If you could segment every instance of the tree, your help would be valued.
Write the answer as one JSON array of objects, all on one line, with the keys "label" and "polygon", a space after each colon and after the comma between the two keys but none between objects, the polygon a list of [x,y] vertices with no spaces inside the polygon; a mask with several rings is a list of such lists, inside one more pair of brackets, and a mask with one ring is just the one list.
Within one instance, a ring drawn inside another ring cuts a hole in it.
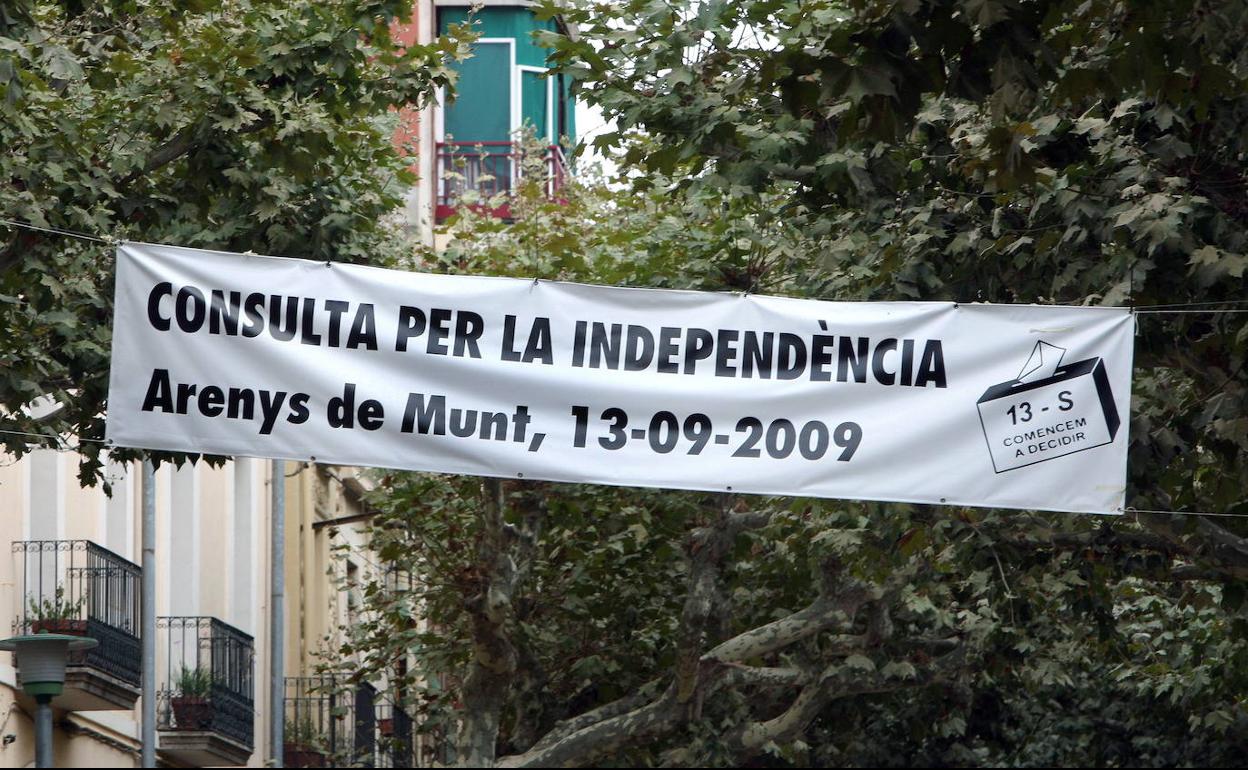
[{"label": "tree", "polygon": [[[515,484],[396,474],[383,483],[376,537],[384,559],[413,578],[411,591],[369,590],[374,614],[344,651],[367,655],[358,677],[386,670],[405,704],[445,735],[458,724],[460,760],[513,766],[593,763],[692,764],[771,760],[799,764],[1234,763],[1248,734],[1243,571],[1248,552],[1238,521],[1137,513],[1115,520],[1008,512]],[[750,289],[817,297],[1162,304],[1243,300],[1244,7],[1241,3],[759,2],[683,4],[637,0],[621,5],[548,5],[579,28],[580,37],[546,36],[566,68],[621,130],[600,143],[618,149],[635,185],[593,213],[547,205],[506,231],[492,225],[438,262],[444,270],[496,265],[498,271],[646,284]],[[1130,500],[1139,508],[1242,511],[1245,476],[1245,327],[1242,314],[1141,314],[1133,413]]]},{"label": "tree", "polygon": [[[250,0],[169,4],[147,0],[68,1],[18,0],[0,10],[0,218],[113,238],[349,261],[376,260],[395,242],[386,223],[412,180],[390,143],[393,108],[426,104],[436,87],[454,84],[449,59],[466,55],[467,35],[401,48],[391,36],[391,24],[410,15],[411,4],[392,0],[342,0],[296,4]],[[90,439],[102,436],[107,380],[113,257],[109,246],[0,224],[0,296],[5,332],[0,347],[0,399],[6,430]],[[81,445],[83,482],[99,481],[99,443]],[[44,396],[61,405],[55,414],[37,419],[26,406]],[[29,449],[29,437],[0,433],[6,451],[19,456]]]},{"label": "tree", "polygon": [[[366,587],[367,618],[329,658],[363,662],[332,667],[357,679],[387,678],[391,695],[417,718],[429,740],[445,740],[462,763],[537,766],[604,762],[732,765],[768,752],[794,763],[968,763],[1112,761],[1228,761],[1245,720],[1237,705],[1246,685],[1236,663],[1248,659],[1233,594],[1175,544],[1134,527],[1064,516],[523,483],[398,473],[385,475],[375,497],[374,549],[391,576]],[[449,249],[422,257],[434,269],[717,289],[766,268],[768,285],[795,294],[806,279],[806,259],[829,243],[766,213],[775,202],[697,189],[674,206],[670,195],[591,188],[566,191],[564,203],[546,201],[535,187],[513,201],[513,224],[465,211]]]}]

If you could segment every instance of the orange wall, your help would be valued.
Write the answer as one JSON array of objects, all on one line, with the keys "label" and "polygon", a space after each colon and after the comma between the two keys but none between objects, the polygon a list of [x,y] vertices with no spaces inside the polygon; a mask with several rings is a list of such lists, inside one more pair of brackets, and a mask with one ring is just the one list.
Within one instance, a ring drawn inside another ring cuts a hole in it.
[{"label": "orange wall", "polygon": [[[418,112],[409,106],[399,109],[399,124],[395,131],[393,138],[394,145],[402,157],[414,157],[418,154],[419,120]],[[422,0],[413,0],[410,21],[405,24],[396,24],[392,30],[395,40],[400,44],[406,46],[414,44],[419,40],[419,5]],[[413,164],[412,170],[417,171]]]}]

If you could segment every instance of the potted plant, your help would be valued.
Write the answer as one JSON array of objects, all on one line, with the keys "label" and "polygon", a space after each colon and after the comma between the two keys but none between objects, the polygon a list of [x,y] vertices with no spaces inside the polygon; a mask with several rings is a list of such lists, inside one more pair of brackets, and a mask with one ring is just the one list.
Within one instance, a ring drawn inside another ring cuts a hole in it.
[{"label": "potted plant", "polygon": [[319,768],[326,767],[326,754],[319,746],[319,733],[310,717],[306,716],[300,720],[287,719],[285,723],[283,752],[284,766],[290,768]]},{"label": "potted plant", "polygon": [[201,730],[209,728],[212,722],[212,707],[210,699],[213,680],[211,670],[203,668],[189,668],[183,665],[176,684],[176,693],[171,699],[175,730]]},{"label": "potted plant", "polygon": [[390,737],[394,735],[394,718],[379,718],[377,722],[380,735],[384,737]]},{"label": "potted plant", "polygon": [[55,590],[53,598],[45,598],[40,601],[31,596],[28,603],[28,613],[33,619],[30,624],[31,634],[49,633],[85,636],[87,625],[86,620],[79,617],[81,613],[85,597],[80,597],[75,600],[66,599],[64,586],[58,586]]}]

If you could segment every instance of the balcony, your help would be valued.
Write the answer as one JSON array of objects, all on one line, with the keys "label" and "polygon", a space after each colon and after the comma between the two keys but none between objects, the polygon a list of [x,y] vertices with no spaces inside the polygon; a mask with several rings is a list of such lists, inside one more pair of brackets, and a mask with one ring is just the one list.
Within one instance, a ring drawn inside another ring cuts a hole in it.
[{"label": "balcony", "polygon": [[466,205],[481,211],[488,211],[492,216],[507,220],[512,218],[510,202],[491,200],[498,196],[510,197],[525,175],[542,174],[545,194],[553,200],[570,175],[562,148],[557,145],[545,146],[542,159],[525,153],[518,143],[501,141],[496,142],[445,142],[436,144],[437,190],[435,215],[438,222],[446,221],[460,205]]},{"label": "balcony", "polygon": [[415,751],[416,743],[415,724],[411,717],[402,709],[387,701],[376,703],[374,710],[377,736],[376,768],[398,768],[417,767]]},{"label": "balcony", "polygon": [[254,750],[254,641],[251,636],[213,617],[177,616],[157,618],[158,669],[157,690],[157,727],[159,731],[159,750],[164,754],[190,766],[241,766],[247,763]]},{"label": "balcony", "polygon": [[286,677],[286,718],[284,730],[284,766],[292,768],[303,767],[376,766],[377,746],[375,705],[376,689],[367,683],[355,685],[328,676]]},{"label": "balcony", "polygon": [[132,710],[138,697],[141,678],[140,609],[141,568],[89,540],[40,540],[14,542],[15,574],[20,583],[23,606],[13,625],[15,634],[62,633],[93,638],[99,643],[96,648],[70,655],[64,694],[57,699],[57,707],[73,711]]}]

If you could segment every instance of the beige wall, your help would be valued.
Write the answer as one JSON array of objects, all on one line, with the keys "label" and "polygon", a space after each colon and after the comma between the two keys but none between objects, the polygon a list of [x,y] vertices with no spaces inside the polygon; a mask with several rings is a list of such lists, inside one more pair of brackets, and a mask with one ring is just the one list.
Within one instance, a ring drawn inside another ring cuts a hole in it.
[{"label": "beige wall", "polygon": [[201,583],[199,614],[214,616],[225,620],[229,618],[228,606],[231,596],[231,574],[228,555],[229,529],[232,525],[233,477],[232,468],[203,466],[200,472],[204,488],[201,498],[202,510],[214,515],[202,515],[199,522],[200,542],[201,573],[205,576]]},{"label": "beige wall", "polygon": [[[348,543],[355,552],[365,550],[367,542],[364,521],[340,521],[358,517],[364,512],[357,497],[344,484],[355,484],[363,472],[340,466],[326,466],[306,470],[287,480],[286,579],[288,598],[287,666],[289,675],[312,675],[321,661],[334,658],[334,651],[342,640],[339,627],[346,619],[346,601],[338,590],[345,577],[345,564],[335,548]],[[365,562],[357,557],[355,563]]]},{"label": "beige wall", "polygon": [[[134,767],[138,764],[136,756],[111,731],[73,720],[70,729],[57,729],[53,746],[54,763],[58,767]],[[14,741],[0,747],[0,767],[12,768],[32,766],[35,760],[34,729],[30,717],[16,707],[9,691],[0,688],[0,708],[5,716],[0,717],[0,733],[14,736]]]}]

